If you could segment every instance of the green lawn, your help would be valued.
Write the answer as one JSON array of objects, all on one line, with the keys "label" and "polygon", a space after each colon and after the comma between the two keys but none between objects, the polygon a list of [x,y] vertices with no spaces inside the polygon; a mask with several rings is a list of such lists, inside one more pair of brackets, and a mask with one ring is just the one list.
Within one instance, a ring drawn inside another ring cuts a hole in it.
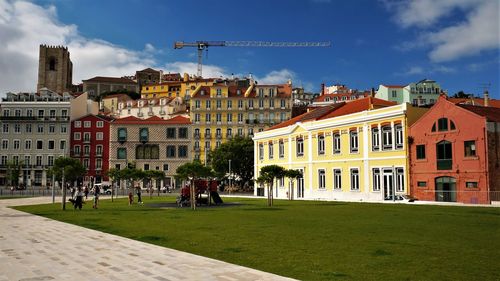
[{"label": "green lawn", "polygon": [[173,201],[172,197],[149,200],[146,196],[144,206],[128,206],[124,198],[114,202],[103,201],[99,210],[92,209],[90,204],[86,204],[83,211],[60,211],[60,204],[18,207],[17,209],[63,221],[151,243],[303,280],[500,280],[500,208],[484,208],[328,202],[276,201],[273,208],[265,207],[265,200],[255,199],[224,199],[228,201],[242,202],[240,206],[223,208],[213,207],[192,211],[188,208],[161,209],[148,207],[147,203]]}]

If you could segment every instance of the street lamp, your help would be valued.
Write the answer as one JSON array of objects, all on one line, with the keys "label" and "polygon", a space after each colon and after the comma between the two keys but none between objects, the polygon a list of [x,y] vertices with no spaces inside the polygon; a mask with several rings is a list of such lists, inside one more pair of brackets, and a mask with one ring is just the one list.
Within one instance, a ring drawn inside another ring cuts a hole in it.
[{"label": "street lamp", "polygon": [[231,188],[231,159],[227,160],[229,161],[229,188]]}]

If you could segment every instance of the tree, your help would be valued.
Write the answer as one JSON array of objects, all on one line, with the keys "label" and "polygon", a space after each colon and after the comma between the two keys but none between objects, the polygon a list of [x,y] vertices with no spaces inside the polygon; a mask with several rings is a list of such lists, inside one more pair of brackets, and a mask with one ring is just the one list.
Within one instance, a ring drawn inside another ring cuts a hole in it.
[{"label": "tree", "polygon": [[288,169],[290,170],[286,170],[284,176],[290,179],[291,185],[290,183],[289,190],[289,195],[290,200],[293,200],[294,195],[293,192],[293,186],[294,180],[297,180],[301,178],[302,177],[302,173],[300,170]]},{"label": "tree", "polygon": [[[63,182],[67,181],[71,182],[75,181],[86,173],[86,169],[78,159],[67,157],[58,157],[54,162],[54,166],[49,170],[49,174],[54,176],[56,180],[62,180]],[[62,209],[65,210],[66,198],[66,187],[62,183]]]},{"label": "tree", "polygon": [[190,197],[191,207],[193,210],[196,208],[195,199],[195,191],[194,182],[199,179],[211,177],[213,174],[211,169],[201,164],[200,160],[195,160],[192,162],[186,163],[180,166],[176,169],[176,173],[175,178],[181,180],[186,180],[190,181]]},{"label": "tree", "polygon": [[250,181],[254,175],[254,144],[251,138],[245,138],[237,136],[229,141],[222,144],[210,153],[211,165],[217,178],[222,179],[226,178],[228,176],[229,168],[229,160],[231,160],[231,173],[235,178],[239,179],[239,183],[240,185]]},{"label": "tree", "polygon": [[451,97],[454,98],[472,98],[475,96],[472,94],[467,94],[463,91],[460,91],[456,93]]},{"label": "tree", "polygon": [[17,164],[12,161],[8,161],[10,162],[7,162],[7,179],[10,185],[17,188],[19,185],[19,178],[20,176],[22,163],[19,163]]},{"label": "tree", "polygon": [[130,186],[130,183],[140,179],[143,179],[144,177],[144,172],[141,170],[136,169],[134,166],[127,166],[127,167],[121,170],[120,171],[120,178],[127,181],[127,188],[131,187]]},{"label": "tree", "polygon": [[259,182],[263,182],[267,184],[268,188],[268,206],[273,206],[273,194],[272,190],[274,181],[276,178],[280,178],[285,176],[285,173],[286,169],[280,166],[276,165],[269,165],[261,168],[260,173],[260,175],[258,179]]}]

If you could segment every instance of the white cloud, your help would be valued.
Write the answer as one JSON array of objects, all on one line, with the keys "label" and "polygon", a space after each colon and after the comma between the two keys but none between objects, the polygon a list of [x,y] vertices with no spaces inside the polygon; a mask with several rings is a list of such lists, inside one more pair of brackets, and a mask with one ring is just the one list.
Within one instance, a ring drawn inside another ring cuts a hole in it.
[{"label": "white cloud", "polygon": [[[83,37],[78,31],[77,25],[65,24],[58,21],[56,6],[43,7],[26,1],[0,0],[0,36],[1,40],[0,57],[0,96],[7,92],[32,91],[36,90],[38,67],[39,44],[68,46],[73,64],[73,84],[79,83],[82,79],[86,79],[96,76],[114,76],[133,75],[138,70],[149,67],[159,69],[163,68],[167,72],[174,72],[196,74],[197,70],[197,64],[193,62],[175,62],[159,65],[153,56],[165,52],[156,48],[150,43],[145,43],[143,50],[139,51],[128,49],[103,40]],[[284,83],[289,79],[297,78],[294,72],[286,69],[270,72],[261,79],[255,78],[261,83]],[[224,68],[214,65],[203,65],[203,71],[204,77],[229,77],[230,73]]]},{"label": "white cloud", "polygon": [[447,66],[441,65],[432,65],[424,67],[420,66],[416,65],[418,66],[412,66],[407,70],[400,73],[395,73],[395,75],[400,76],[412,76],[416,75],[423,76],[430,75],[438,73],[447,74],[451,73],[455,73],[456,71],[455,69]]},{"label": "white cloud", "polygon": [[[395,12],[394,19],[404,28],[415,27],[422,31],[417,39],[411,42],[405,42],[396,48],[403,50],[409,50],[416,47],[430,47],[429,58],[434,62],[440,62],[456,60],[468,56],[476,55],[482,52],[500,48],[499,5],[499,0],[443,0],[439,1],[431,0],[410,0],[408,1],[383,1],[388,9]],[[440,21],[458,11],[463,14],[463,21],[452,21],[451,25],[446,25]]]},{"label": "white cloud", "polygon": [[292,82],[296,79],[296,74],[292,71],[288,69],[280,69],[282,70],[278,70],[272,71],[263,77],[259,79],[258,77],[254,78],[261,84],[275,84],[286,83],[291,78]]},{"label": "white cloud", "polygon": [[3,72],[0,76],[0,94],[9,91],[31,91],[35,90],[37,82],[39,44],[68,46],[74,66],[73,82],[76,83],[84,79],[99,75],[117,76],[136,73],[134,71],[155,64],[150,54],[156,49],[150,44],[145,46],[145,51],[133,51],[102,40],[85,38],[79,35],[76,25],[69,25],[60,23],[57,18],[57,10],[54,6],[44,7],[25,1],[14,1],[0,0],[0,38],[2,38],[2,47],[0,51],[0,68]]}]

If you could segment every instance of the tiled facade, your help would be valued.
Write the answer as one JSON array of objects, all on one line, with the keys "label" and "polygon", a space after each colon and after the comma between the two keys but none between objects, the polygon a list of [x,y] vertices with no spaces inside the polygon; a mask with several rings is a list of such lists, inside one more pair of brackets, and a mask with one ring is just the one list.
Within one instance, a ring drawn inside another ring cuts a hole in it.
[{"label": "tiled facade", "polygon": [[192,161],[191,151],[191,123],[188,118],[179,116],[165,120],[155,116],[147,119],[141,119],[134,117],[129,117],[118,119],[111,123],[110,128],[110,168],[124,169],[131,162],[135,163],[136,168],[143,170],[157,170],[164,171],[165,175],[164,179],[153,184],[155,188],[159,186],[181,184],[175,182],[174,176],[178,166]]}]

